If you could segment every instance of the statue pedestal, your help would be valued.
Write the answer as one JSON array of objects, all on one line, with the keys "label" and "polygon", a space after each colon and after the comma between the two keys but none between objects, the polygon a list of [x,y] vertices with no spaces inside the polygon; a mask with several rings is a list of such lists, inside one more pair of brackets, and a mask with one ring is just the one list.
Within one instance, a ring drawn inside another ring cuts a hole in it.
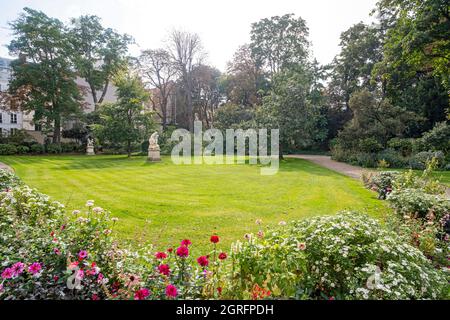
[{"label": "statue pedestal", "polygon": [[161,161],[160,153],[160,149],[158,148],[149,148],[148,151],[148,158],[147,160],[152,162],[156,162]]},{"label": "statue pedestal", "polygon": [[94,148],[92,147],[88,147],[86,151],[86,155],[95,155]]}]

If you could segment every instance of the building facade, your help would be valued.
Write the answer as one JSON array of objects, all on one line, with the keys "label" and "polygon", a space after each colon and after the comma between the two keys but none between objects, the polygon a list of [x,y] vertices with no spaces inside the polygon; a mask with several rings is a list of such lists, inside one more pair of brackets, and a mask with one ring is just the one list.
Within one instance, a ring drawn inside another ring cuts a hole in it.
[{"label": "building facade", "polygon": [[[10,111],[4,106],[0,105],[0,134],[3,136],[7,136],[14,133],[17,130],[24,130],[35,140],[40,143],[44,142],[45,138],[40,131],[39,126],[35,126],[33,120],[34,112],[23,112],[19,110]],[[0,91],[7,91],[11,75],[11,71],[10,64],[12,60],[0,57]],[[84,79],[78,77],[76,80],[77,85],[85,92],[83,104],[83,112],[89,113],[93,111],[95,107],[92,96],[88,90],[89,86]],[[105,95],[103,102],[116,102],[116,88],[110,84]],[[62,126],[62,130],[72,128],[76,121],[66,121]],[[101,97],[101,90],[96,94]]]},{"label": "building facade", "polygon": [[[11,134],[17,130],[21,130],[34,131],[34,126],[32,122],[33,116],[32,114],[27,114],[20,111],[11,111],[7,109],[0,105],[0,133],[3,137]],[[0,91],[7,91],[11,75],[11,70],[10,65],[11,61],[10,59],[2,58],[0,56]]]}]

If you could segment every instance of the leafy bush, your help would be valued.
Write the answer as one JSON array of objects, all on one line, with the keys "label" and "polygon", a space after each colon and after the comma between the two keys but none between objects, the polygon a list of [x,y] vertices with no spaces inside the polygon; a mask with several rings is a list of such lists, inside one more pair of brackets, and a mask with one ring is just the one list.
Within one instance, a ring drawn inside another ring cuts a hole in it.
[{"label": "leafy bush", "polygon": [[61,152],[66,153],[79,152],[80,150],[80,145],[76,143],[72,142],[68,142],[70,143],[61,143]]},{"label": "leafy bush", "polygon": [[384,171],[377,174],[366,176],[368,177],[363,177],[363,181],[366,187],[378,193],[379,195],[379,199],[385,199],[387,195],[392,191],[393,181],[395,180],[399,173],[395,171]]},{"label": "leafy bush", "polygon": [[18,147],[17,145],[17,153],[20,154],[24,154],[29,153],[30,149],[28,146],[23,145],[19,145]]},{"label": "leafy bush", "polygon": [[62,152],[62,148],[60,144],[48,144],[44,147],[46,148],[46,152],[52,154],[57,154]]},{"label": "leafy bush", "polygon": [[248,237],[250,241],[235,244],[232,253],[234,271],[231,291],[238,299],[243,297],[242,293],[251,290],[255,284],[269,290],[276,297],[286,298],[341,299],[403,299],[442,298],[446,297],[448,286],[444,271],[436,270],[423,254],[416,248],[404,242],[395,233],[385,230],[376,220],[355,212],[346,212],[333,216],[318,217],[295,222],[279,229],[268,231],[264,237]]},{"label": "leafy bush", "polygon": [[20,179],[13,173],[7,170],[1,169],[0,170],[0,191],[3,191],[10,188],[20,185],[21,183]]},{"label": "leafy bush", "polygon": [[0,144],[0,155],[13,155],[17,153],[17,148],[15,145],[11,144]]},{"label": "leafy bush", "polygon": [[30,146],[30,149],[31,153],[37,154],[41,154],[45,152],[45,147],[43,145],[39,144],[34,144]]},{"label": "leafy bush", "polygon": [[439,196],[426,193],[419,189],[403,189],[401,190],[395,190],[391,192],[387,198],[389,201],[392,207],[399,215],[403,216],[407,215],[413,217],[424,219],[429,215],[433,215],[434,218],[438,220],[442,219],[446,214],[450,214],[450,204],[448,200]]},{"label": "leafy bush", "polygon": [[447,122],[442,122],[436,124],[433,129],[423,134],[420,142],[422,147],[423,151],[442,151],[446,154],[450,152],[450,126]]},{"label": "leafy bush", "polygon": [[402,156],[406,157],[411,155],[413,150],[413,145],[414,141],[413,139],[403,138],[397,138],[399,137],[389,140],[387,144],[389,148],[395,151],[400,152]]},{"label": "leafy bush", "polygon": [[382,150],[383,148],[382,146],[376,139],[372,138],[366,138],[359,141],[359,150],[366,153],[376,153]]},{"label": "leafy bush", "polygon": [[386,149],[377,154],[377,158],[379,161],[383,160],[387,162],[389,165],[389,167],[396,168],[402,168],[408,165],[408,159],[404,157],[398,152],[392,149]]},{"label": "leafy bush", "polygon": [[367,168],[370,168],[377,167],[377,161],[376,154],[368,153],[357,153],[354,162],[354,164]]},{"label": "leafy bush", "polygon": [[418,153],[411,157],[410,161],[410,165],[412,169],[423,170],[426,168],[426,165],[431,159],[436,158],[437,160],[437,164],[438,168],[442,168],[445,167],[445,156],[442,151],[431,152],[427,151],[423,151]]}]

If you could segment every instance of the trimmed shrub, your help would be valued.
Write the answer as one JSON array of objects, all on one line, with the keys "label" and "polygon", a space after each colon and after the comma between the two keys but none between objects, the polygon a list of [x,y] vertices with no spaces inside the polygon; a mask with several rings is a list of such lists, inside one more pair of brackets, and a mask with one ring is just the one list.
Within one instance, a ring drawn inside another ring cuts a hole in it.
[{"label": "trimmed shrub", "polygon": [[0,144],[0,155],[13,155],[17,153],[17,148],[15,145],[11,144]]},{"label": "trimmed shrub", "polygon": [[376,154],[368,153],[357,153],[355,159],[355,164],[360,166],[368,168],[372,168],[377,167],[377,162],[378,162]]},{"label": "trimmed shrub", "polygon": [[414,139],[404,138],[394,138],[390,140],[389,140],[387,144],[389,148],[401,153],[403,157],[410,156],[413,150],[413,147]]},{"label": "trimmed shrub", "polygon": [[29,153],[30,149],[28,146],[23,145],[19,145],[18,147],[17,145],[17,153],[20,154],[24,154]]},{"label": "trimmed shrub", "polygon": [[450,152],[450,125],[445,122],[441,122],[436,124],[433,129],[423,134],[421,141],[421,146],[427,149],[423,151],[430,151],[428,150],[437,151],[442,151],[446,153]]},{"label": "trimmed shrub", "polygon": [[41,154],[45,152],[45,147],[43,145],[39,144],[34,144],[30,146],[30,149],[31,153],[37,154]]},{"label": "trimmed shrub", "polygon": [[48,144],[44,147],[46,148],[46,152],[50,154],[57,154],[62,152],[62,148],[60,144]]},{"label": "trimmed shrub", "polygon": [[376,139],[372,138],[366,138],[359,141],[359,150],[365,153],[376,153],[384,149],[383,148],[383,147]]}]

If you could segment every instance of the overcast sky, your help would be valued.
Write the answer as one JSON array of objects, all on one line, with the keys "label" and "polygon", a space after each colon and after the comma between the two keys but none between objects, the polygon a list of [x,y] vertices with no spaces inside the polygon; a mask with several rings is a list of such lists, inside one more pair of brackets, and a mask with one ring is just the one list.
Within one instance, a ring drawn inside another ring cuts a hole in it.
[{"label": "overcast sky", "polygon": [[176,27],[199,34],[208,55],[207,62],[223,71],[237,48],[241,45],[248,42],[251,23],[270,16],[292,13],[305,19],[310,30],[310,39],[312,43],[314,56],[323,64],[329,63],[339,51],[339,39],[340,33],[359,21],[370,22],[374,20],[369,15],[377,0],[208,0],[65,0],[0,0],[0,56],[8,57],[8,51],[4,46],[9,43],[11,32],[8,28],[8,21],[14,20],[25,6],[44,11],[47,15],[59,18],[66,23],[70,18],[85,14],[92,14],[101,17],[104,26],[113,28],[122,33],[127,33],[135,38],[137,45],[130,49],[131,54],[136,55],[143,49],[161,47],[169,31]]}]

